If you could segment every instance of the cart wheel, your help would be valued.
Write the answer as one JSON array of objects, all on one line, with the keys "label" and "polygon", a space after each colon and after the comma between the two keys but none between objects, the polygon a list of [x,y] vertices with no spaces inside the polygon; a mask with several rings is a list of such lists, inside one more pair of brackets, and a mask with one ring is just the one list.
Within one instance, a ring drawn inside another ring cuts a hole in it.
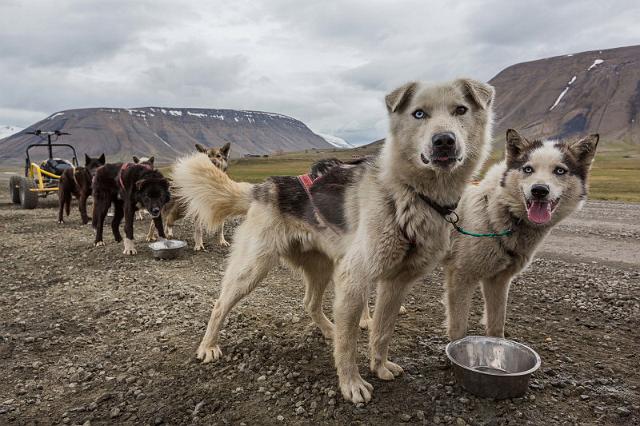
[{"label": "cart wheel", "polygon": [[20,183],[20,189],[19,193],[20,203],[23,209],[33,209],[37,207],[38,203],[38,193],[30,191],[31,188],[35,188],[34,183],[30,179],[26,178],[21,178]]},{"label": "cart wheel", "polygon": [[9,191],[11,202],[15,204],[20,204],[20,181],[21,177],[19,176],[12,176],[10,177],[9,186]]}]

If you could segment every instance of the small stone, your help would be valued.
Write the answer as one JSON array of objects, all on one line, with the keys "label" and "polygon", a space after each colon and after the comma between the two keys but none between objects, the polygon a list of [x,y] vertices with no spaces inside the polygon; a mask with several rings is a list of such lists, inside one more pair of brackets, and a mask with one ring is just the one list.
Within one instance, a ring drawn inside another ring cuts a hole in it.
[{"label": "small stone", "polygon": [[459,417],[456,420],[456,425],[459,426],[465,426],[467,424],[464,419],[463,419]]},{"label": "small stone", "polygon": [[303,415],[307,412],[306,411],[303,406],[299,406],[295,411],[295,414],[299,416],[302,415]]},{"label": "small stone", "polygon": [[327,393],[327,395],[330,399],[331,398],[335,397],[336,393],[335,391],[330,389]]},{"label": "small stone", "polygon": [[588,400],[589,399],[589,395],[583,394],[581,394],[580,397],[580,399],[584,401],[584,400]]},{"label": "small stone", "polygon": [[415,415],[418,420],[423,420],[425,419],[425,415],[424,411],[420,410],[417,410]]},{"label": "small stone", "polygon": [[616,414],[617,414],[622,417],[626,417],[630,416],[631,412],[628,408],[624,407],[618,407],[616,410]]},{"label": "small stone", "polygon": [[405,422],[406,422],[410,421],[412,416],[410,414],[404,413],[400,415],[400,419]]},{"label": "small stone", "polygon": [[266,376],[264,375],[262,375],[258,377],[257,380],[259,382],[265,381],[266,380]]},{"label": "small stone", "polygon": [[114,407],[110,412],[110,416],[111,418],[115,418],[119,416],[120,416],[121,412],[119,408],[118,407]]},{"label": "small stone", "polygon": [[276,417],[277,421],[282,422],[284,421],[284,416],[280,415],[279,415]]}]

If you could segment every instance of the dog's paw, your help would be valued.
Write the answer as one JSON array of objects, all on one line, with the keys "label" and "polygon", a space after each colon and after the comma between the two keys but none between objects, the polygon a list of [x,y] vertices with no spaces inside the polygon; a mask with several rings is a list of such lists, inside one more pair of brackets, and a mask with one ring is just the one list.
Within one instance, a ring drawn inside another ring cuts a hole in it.
[{"label": "dog's paw", "polygon": [[368,319],[360,319],[359,324],[360,329],[364,330],[369,329],[371,329],[372,319],[370,318]]},{"label": "dog's paw", "polygon": [[390,361],[386,361],[385,363],[376,366],[372,366],[372,370],[377,376],[379,378],[387,381],[392,380],[403,373],[403,369],[398,365]]},{"label": "dog's paw", "polygon": [[64,220],[60,220],[56,223],[60,224],[64,224]]},{"label": "dog's paw", "polygon": [[209,363],[213,361],[216,361],[221,358],[222,352],[218,344],[211,347],[208,347],[201,344],[198,349],[196,355],[198,359],[205,363]]},{"label": "dog's paw", "polygon": [[340,378],[340,389],[344,399],[352,402],[355,404],[362,403],[366,403],[370,401],[372,397],[373,386],[367,382],[356,372],[354,375],[347,378]]},{"label": "dog's paw", "polygon": [[408,312],[406,308],[402,305],[399,310],[399,315],[406,315]]},{"label": "dog's paw", "polygon": [[217,243],[222,247],[229,247],[230,245],[230,243],[224,239],[222,239]]},{"label": "dog's paw", "polygon": [[101,247],[106,245],[104,241],[98,241],[94,243],[94,246],[97,247]]},{"label": "dog's paw", "polygon": [[196,243],[194,246],[194,251],[206,251],[203,243]]},{"label": "dog's paw", "polygon": [[149,242],[155,241],[156,239],[155,235],[149,235],[146,237],[146,241]]},{"label": "dog's paw", "polygon": [[135,249],[135,245],[134,241],[127,238],[125,238],[124,243],[124,247],[123,254],[128,255],[133,255],[137,254],[137,250]]}]

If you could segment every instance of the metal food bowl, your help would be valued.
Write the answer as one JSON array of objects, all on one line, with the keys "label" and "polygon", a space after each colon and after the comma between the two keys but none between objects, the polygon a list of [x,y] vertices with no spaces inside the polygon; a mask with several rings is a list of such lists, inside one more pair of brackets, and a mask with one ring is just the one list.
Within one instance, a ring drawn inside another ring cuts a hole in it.
[{"label": "metal food bowl", "polygon": [[466,390],[478,396],[487,398],[500,399],[519,397],[525,394],[528,388],[531,374],[541,366],[541,359],[535,351],[526,345],[513,341],[501,338],[478,336],[468,336],[450,343],[446,347],[446,353],[453,366],[455,376],[458,383]]},{"label": "metal food bowl", "polygon": [[151,243],[148,247],[152,250],[153,256],[157,259],[173,259],[179,256],[187,245],[186,241],[176,240],[166,240],[166,239]]}]

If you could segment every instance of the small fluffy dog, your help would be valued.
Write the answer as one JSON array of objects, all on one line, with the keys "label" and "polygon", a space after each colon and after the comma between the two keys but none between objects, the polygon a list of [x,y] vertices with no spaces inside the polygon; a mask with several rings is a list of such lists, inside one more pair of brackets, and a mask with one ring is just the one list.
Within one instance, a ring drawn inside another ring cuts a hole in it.
[{"label": "small fluffy dog", "polygon": [[[165,232],[168,239],[173,238],[173,227],[175,222],[184,217],[186,209],[183,203],[174,196],[163,208],[162,215],[164,222]],[[221,147],[215,147],[207,148],[200,144],[195,144],[196,150],[207,155],[213,165],[225,173],[227,172],[230,152],[230,143],[227,143]],[[194,226],[194,251],[204,250],[203,235],[203,229],[197,222]],[[222,246],[230,246],[224,236],[224,221],[220,226],[218,244]],[[153,221],[150,225],[147,237],[148,242],[155,239],[155,232]]]},{"label": "small fluffy dog", "polygon": [[60,178],[58,194],[59,198],[59,202],[58,223],[64,223],[63,214],[63,210],[69,217],[72,196],[77,197],[79,204],[79,209],[83,225],[88,223],[89,219],[87,212],[87,200],[92,192],[92,180],[95,175],[97,168],[106,163],[104,152],[99,158],[92,158],[85,153],[85,166],[67,169],[63,173]]},{"label": "small fluffy dog", "polygon": [[[402,373],[402,367],[388,360],[388,349],[401,303],[412,284],[438,265],[449,248],[449,225],[443,217],[453,209],[472,174],[481,166],[489,153],[494,89],[487,84],[469,79],[460,79],[443,84],[407,83],[385,97],[390,124],[388,136],[379,157],[348,167],[334,167],[313,182],[310,177],[273,177],[261,184],[238,183],[214,166],[206,155],[194,154],[177,162],[173,177],[178,196],[184,198],[189,213],[210,229],[217,229],[224,218],[246,214],[246,219],[237,229],[218,299],[214,305],[205,335],[197,351],[197,357],[207,363],[220,357],[219,332],[229,311],[258,285],[269,271],[282,259],[302,272],[306,289],[304,306],[325,337],[334,338],[334,355],[341,391],[345,399],[358,403],[370,401],[373,387],[359,376],[357,361],[358,325],[371,282],[377,285],[376,307],[370,333],[370,368],[380,379],[389,380]],[[332,279],[335,285],[334,326],[321,311],[322,294]]]},{"label": "small fluffy dog", "polygon": [[114,215],[111,225],[114,237],[117,242],[122,241],[119,226],[124,216],[125,222],[124,254],[132,255],[137,253],[134,243],[133,227],[135,211],[141,208],[146,209],[152,217],[160,238],[165,238],[161,214],[162,207],[170,200],[169,186],[168,182],[159,171],[155,170],[148,164],[124,163],[116,163],[103,165],[97,170],[93,186],[94,209],[93,218],[93,226],[96,231],[95,246],[103,246],[103,229],[104,221],[110,206],[114,205]]},{"label": "small fluffy dog", "polygon": [[575,141],[538,140],[528,141],[515,130],[507,130],[505,160],[491,168],[478,186],[469,186],[461,199],[457,213],[460,219],[458,225],[468,231],[486,233],[502,233],[510,231],[507,236],[492,238],[480,238],[454,233],[451,251],[445,260],[447,325],[449,338],[453,340],[461,338],[466,334],[472,293],[480,282],[484,299],[484,319],[487,335],[503,337],[509,288],[512,278],[526,268],[533,258],[537,248],[552,228],[562,220],[582,206],[587,196],[589,172],[600,136],[594,135]]}]

